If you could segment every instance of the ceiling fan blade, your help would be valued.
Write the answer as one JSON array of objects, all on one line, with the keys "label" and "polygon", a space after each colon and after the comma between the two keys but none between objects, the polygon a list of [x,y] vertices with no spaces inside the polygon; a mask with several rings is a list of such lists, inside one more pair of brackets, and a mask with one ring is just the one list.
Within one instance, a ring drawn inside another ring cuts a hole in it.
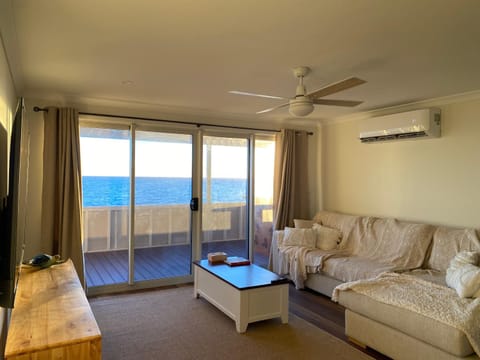
[{"label": "ceiling fan blade", "polygon": [[232,94],[249,96],[266,98],[277,99],[285,99],[287,98],[275,96],[270,95],[266,95],[253,93],[240,91],[235,91],[227,91]]},{"label": "ceiling fan blade", "polygon": [[357,101],[343,100],[323,99],[312,99],[314,104],[325,105],[341,106],[350,107],[356,106],[364,102],[362,101]]},{"label": "ceiling fan blade", "polygon": [[355,77],[353,77],[328,85],[307,95],[313,99],[322,97],[344,90],[366,83],[366,81]]},{"label": "ceiling fan blade", "polygon": [[289,105],[289,103],[284,103],[284,104],[263,110],[256,112],[256,114],[260,114],[269,112]]}]

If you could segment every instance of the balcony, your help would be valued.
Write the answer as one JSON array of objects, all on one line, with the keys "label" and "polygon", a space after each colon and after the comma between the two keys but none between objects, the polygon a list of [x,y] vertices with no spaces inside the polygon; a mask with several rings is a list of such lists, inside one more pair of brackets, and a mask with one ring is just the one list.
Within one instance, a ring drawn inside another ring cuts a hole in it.
[{"label": "balcony", "polygon": [[[184,276],[191,273],[191,249],[190,220],[191,212],[188,205],[136,206],[135,225],[135,263],[134,276],[136,282],[170,277]],[[88,207],[83,209],[84,223],[84,241],[83,245],[87,286],[92,287],[128,282],[128,206],[110,206],[108,207]],[[203,206],[204,216],[201,253],[202,258],[206,258],[209,252],[223,251],[230,255],[234,255],[248,257],[247,228],[246,208],[244,203],[218,203]],[[255,235],[253,245],[253,263],[266,267],[268,263],[268,257],[272,234],[271,205],[255,206]]]}]

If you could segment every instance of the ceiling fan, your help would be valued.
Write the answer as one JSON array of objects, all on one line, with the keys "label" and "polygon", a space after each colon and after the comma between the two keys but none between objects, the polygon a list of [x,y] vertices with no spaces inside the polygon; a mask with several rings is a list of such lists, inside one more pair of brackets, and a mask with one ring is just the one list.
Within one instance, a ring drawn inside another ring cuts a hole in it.
[{"label": "ceiling fan", "polygon": [[344,90],[366,83],[366,81],[355,77],[351,77],[341,81],[331,84],[307,94],[303,81],[304,77],[310,72],[310,68],[305,66],[293,68],[294,75],[299,79],[299,83],[296,88],[296,93],[295,97],[290,99],[282,97],[276,96],[258,94],[240,91],[229,91],[229,93],[250,96],[267,98],[288,100],[289,101],[280,105],[256,112],[258,114],[266,113],[289,105],[289,112],[294,116],[300,117],[309,115],[314,109],[314,104],[352,107],[361,104],[362,101],[322,99],[321,98],[335,93]]}]

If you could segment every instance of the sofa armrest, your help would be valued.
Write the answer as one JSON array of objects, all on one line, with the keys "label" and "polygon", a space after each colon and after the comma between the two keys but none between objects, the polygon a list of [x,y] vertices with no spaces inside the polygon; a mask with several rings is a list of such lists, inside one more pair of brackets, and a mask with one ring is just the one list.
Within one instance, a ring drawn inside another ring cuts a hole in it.
[{"label": "sofa armrest", "polygon": [[279,273],[279,262],[278,247],[283,241],[284,231],[282,230],[275,230],[272,235],[272,240],[270,248],[269,260],[269,264],[268,266],[269,270],[273,271],[274,272]]}]

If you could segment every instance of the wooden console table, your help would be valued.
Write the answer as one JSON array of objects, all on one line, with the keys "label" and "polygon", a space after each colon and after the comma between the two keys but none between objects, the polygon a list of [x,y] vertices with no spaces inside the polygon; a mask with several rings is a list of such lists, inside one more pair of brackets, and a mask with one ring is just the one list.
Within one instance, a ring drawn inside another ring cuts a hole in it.
[{"label": "wooden console table", "polygon": [[8,332],[5,354],[5,359],[25,360],[30,359],[40,360],[61,359],[101,359],[101,334],[77,275],[72,262],[68,260],[67,262],[43,270],[23,268],[20,277]]}]

